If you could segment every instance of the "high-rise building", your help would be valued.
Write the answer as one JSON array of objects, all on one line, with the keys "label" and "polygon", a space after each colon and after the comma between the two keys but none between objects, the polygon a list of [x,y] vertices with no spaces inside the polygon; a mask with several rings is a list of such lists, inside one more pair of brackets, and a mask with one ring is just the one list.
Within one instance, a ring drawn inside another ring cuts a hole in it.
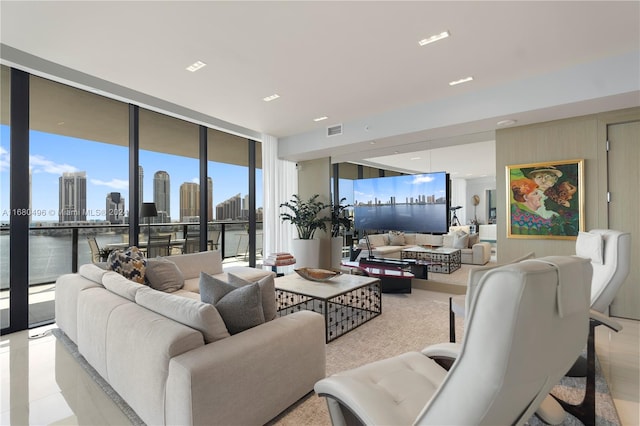
[{"label": "high-rise building", "polygon": [[191,182],[186,182],[180,185],[180,222],[191,222],[195,220],[199,220],[199,211],[200,207],[199,192],[199,184]]},{"label": "high-rise building", "polygon": [[154,192],[153,197],[153,201],[155,202],[158,215],[157,219],[161,220],[163,222],[170,222],[170,177],[167,171],[158,171],[154,173],[153,188]]},{"label": "high-rise building", "polygon": [[64,172],[59,179],[59,222],[67,222],[86,221],[87,198],[86,189],[86,172]]},{"label": "high-rise building", "polygon": [[106,208],[105,219],[112,224],[121,224],[125,223],[125,201],[120,192],[112,192],[107,194],[106,199]]},{"label": "high-rise building", "polygon": [[242,211],[242,203],[241,194],[239,193],[234,196],[220,203],[216,207],[216,216],[217,220],[236,220],[241,219]]}]

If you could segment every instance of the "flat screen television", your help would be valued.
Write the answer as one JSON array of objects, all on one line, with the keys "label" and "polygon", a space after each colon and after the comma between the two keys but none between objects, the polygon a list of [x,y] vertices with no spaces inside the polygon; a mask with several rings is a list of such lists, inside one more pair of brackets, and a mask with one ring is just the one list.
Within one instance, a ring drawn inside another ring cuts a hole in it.
[{"label": "flat screen television", "polygon": [[447,233],[449,226],[449,204],[450,192],[449,175],[445,172],[430,173],[353,180],[354,194],[354,225],[357,230],[392,230],[427,233]]}]

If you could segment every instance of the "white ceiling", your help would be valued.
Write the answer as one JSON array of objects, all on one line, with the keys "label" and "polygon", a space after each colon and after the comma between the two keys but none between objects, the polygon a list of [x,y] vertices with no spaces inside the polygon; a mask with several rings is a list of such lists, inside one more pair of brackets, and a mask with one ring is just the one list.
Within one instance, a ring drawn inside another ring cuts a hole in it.
[{"label": "white ceiling", "polygon": [[[255,2],[173,1],[63,2],[1,1],[2,63],[83,87],[99,89],[102,94],[141,103],[149,95],[185,110],[197,111],[199,120],[230,128],[237,133],[264,133],[295,142],[312,152],[305,136],[325,129],[328,124],[359,122],[388,113],[422,105],[439,105],[490,93],[501,86],[556,74],[577,66],[640,51],[640,2],[588,1],[547,2],[379,1]],[[490,146],[496,127],[496,117],[481,122],[482,110],[493,108],[491,97],[476,98],[477,122],[470,115],[462,125],[429,124],[439,132],[424,133],[412,123],[405,132],[375,138],[375,146],[365,138],[329,148],[349,161],[419,172],[429,170],[412,157],[430,158],[429,169],[439,169],[436,158],[458,158],[473,149],[473,161],[467,161],[461,174],[495,175],[494,151],[479,148]],[[597,99],[576,99],[571,104],[533,109],[513,117],[519,124],[640,104],[637,94],[614,87],[616,82],[594,81],[602,96]],[[450,38],[420,48],[418,40],[448,29]],[[447,154],[441,147],[471,142],[481,144]],[[208,65],[193,74],[184,69],[197,60]],[[475,81],[452,87],[447,82],[472,75]],[[534,88],[534,96],[551,98],[558,95]],[[46,61],[23,60],[13,49]],[[276,92],[281,98],[267,103],[261,99]],[[329,116],[327,121],[313,122],[318,116]],[[301,153],[288,156],[292,159],[305,158]],[[424,152],[439,147],[441,152]]]}]

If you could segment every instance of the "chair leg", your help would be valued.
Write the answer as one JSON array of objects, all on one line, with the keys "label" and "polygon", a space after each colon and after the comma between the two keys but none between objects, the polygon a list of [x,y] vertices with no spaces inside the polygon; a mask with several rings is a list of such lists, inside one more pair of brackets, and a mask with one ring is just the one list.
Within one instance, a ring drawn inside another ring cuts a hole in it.
[{"label": "chair leg", "polygon": [[589,332],[587,346],[587,368],[585,392],[584,398],[582,402],[576,405],[570,404],[552,395],[560,404],[564,410],[578,419],[586,426],[594,426],[596,418],[595,409],[596,388],[595,377],[595,328],[598,324],[594,321],[590,321]]},{"label": "chair leg", "polygon": [[455,314],[452,308],[452,297],[449,297],[449,315],[450,337],[450,341],[451,343],[455,343],[456,339],[455,332]]}]

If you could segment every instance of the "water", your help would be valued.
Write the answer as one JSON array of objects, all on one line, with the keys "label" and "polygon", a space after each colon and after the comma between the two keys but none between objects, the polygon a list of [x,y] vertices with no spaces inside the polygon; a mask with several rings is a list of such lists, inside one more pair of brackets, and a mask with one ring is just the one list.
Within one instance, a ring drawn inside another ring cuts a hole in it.
[{"label": "water", "polygon": [[356,229],[371,230],[391,230],[419,232],[446,233],[448,230],[447,219],[447,210],[445,204],[400,204],[396,205],[366,206],[356,206],[354,211],[355,225]]},{"label": "water", "polygon": [[[71,230],[65,230],[62,235],[30,235],[29,242],[29,284],[31,285],[54,281],[61,275],[72,272],[72,243]],[[242,230],[225,230],[225,257],[230,257],[245,253],[248,242],[248,235]],[[0,289],[4,290],[9,288],[9,235],[3,233],[0,237]],[[85,235],[79,235],[78,240],[78,265],[91,263],[91,253]],[[102,247],[110,243],[124,242],[127,234],[99,233],[95,235],[98,245]],[[258,234],[257,239],[258,248],[262,247],[262,237]],[[181,232],[176,232],[176,238],[182,238]]]}]

